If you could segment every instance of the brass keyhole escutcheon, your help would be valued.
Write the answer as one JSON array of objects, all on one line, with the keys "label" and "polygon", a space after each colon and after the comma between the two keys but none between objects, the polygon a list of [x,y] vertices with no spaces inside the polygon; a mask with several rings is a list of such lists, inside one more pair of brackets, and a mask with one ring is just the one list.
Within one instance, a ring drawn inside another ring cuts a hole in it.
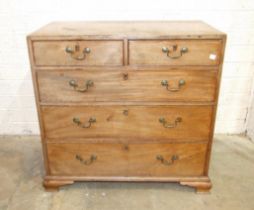
[{"label": "brass keyhole escutcheon", "polygon": [[129,78],[128,73],[123,73],[123,78],[124,80],[128,80],[128,76]]},{"label": "brass keyhole escutcheon", "polygon": [[123,145],[123,149],[126,151],[130,150],[129,149],[129,146],[127,145]]},{"label": "brass keyhole escutcheon", "polygon": [[129,110],[123,110],[123,114],[126,116],[128,116],[129,112]]}]

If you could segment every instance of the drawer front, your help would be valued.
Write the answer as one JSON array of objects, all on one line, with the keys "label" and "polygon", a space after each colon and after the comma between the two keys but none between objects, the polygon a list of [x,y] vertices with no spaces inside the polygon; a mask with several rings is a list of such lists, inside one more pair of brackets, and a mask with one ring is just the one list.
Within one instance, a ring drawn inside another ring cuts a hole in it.
[{"label": "drawer front", "polygon": [[74,144],[68,143],[56,144],[49,143],[47,146],[50,173],[53,175],[69,175],[73,176],[77,175],[90,176],[154,176],[162,177],[173,176],[200,176],[204,174],[205,157],[207,144],[203,143],[195,144],[131,144],[127,145],[117,144]]},{"label": "drawer front", "polygon": [[[191,70],[145,71],[81,71],[65,71],[61,70],[59,71],[42,71],[38,72],[38,80],[40,96],[40,100],[43,102],[87,102],[106,101],[117,102],[132,101],[137,102],[139,101],[150,102],[189,101],[214,101],[217,79],[217,71]],[[91,85],[88,85],[90,80]]]},{"label": "drawer front", "polygon": [[168,41],[129,41],[129,63],[132,65],[217,65],[220,63],[221,51],[221,46],[222,42],[219,40],[172,40]]},{"label": "drawer front", "polygon": [[35,64],[39,66],[87,66],[118,65],[123,65],[123,41],[61,41],[34,41],[33,45]]},{"label": "drawer front", "polygon": [[46,106],[42,107],[42,111],[46,138],[50,141],[54,139],[66,139],[71,140],[76,139],[97,141],[101,140],[102,141],[112,140],[114,142],[134,142],[138,141],[151,142],[166,141],[164,142],[181,141],[193,141],[208,140],[209,138],[213,106],[186,106],[82,106],[68,107]]}]

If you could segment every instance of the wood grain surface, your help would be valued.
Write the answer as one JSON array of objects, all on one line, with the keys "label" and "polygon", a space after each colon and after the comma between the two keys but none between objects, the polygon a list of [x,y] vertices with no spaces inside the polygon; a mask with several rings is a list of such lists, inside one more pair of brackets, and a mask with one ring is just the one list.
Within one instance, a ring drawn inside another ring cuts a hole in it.
[{"label": "wood grain surface", "polygon": [[[123,65],[123,41],[84,41],[80,40],[74,41],[66,41],[37,41],[33,42],[34,58],[35,64],[39,66],[43,65],[48,66],[91,66],[91,65],[95,66],[112,65],[112,66],[117,65]],[[66,53],[66,47],[70,47],[74,49],[76,45],[79,46],[79,51],[75,52],[76,54],[81,56],[83,52],[84,48],[90,48],[91,52],[86,54],[85,58],[82,60],[77,60],[71,57],[70,53]]]},{"label": "wood grain surface", "polygon": [[[56,141],[66,138],[71,140],[76,138],[86,140],[86,138],[93,138],[95,141],[99,139],[106,141],[113,138],[117,142],[121,141],[126,142],[148,142],[165,141],[174,142],[185,141],[189,142],[196,141],[207,141],[209,138],[211,122],[212,106],[88,106],[70,107],[44,106],[42,109],[45,128],[46,138]],[[73,118],[79,118],[82,123],[89,124],[88,122],[91,117],[96,118],[96,122],[91,124],[91,128],[82,128],[73,122]],[[160,117],[164,117],[169,124],[173,124],[178,117],[182,118],[182,122],[177,123],[176,128],[165,128],[162,123],[158,122]]]},{"label": "wood grain surface", "polygon": [[[124,174],[124,176],[151,176],[168,177],[177,175],[178,176],[198,176],[202,175],[204,168],[206,148],[207,144],[206,143],[194,144],[131,144],[127,145],[119,144],[70,144],[72,143],[54,144],[47,144],[50,167],[50,175],[69,175],[76,176],[74,175],[91,176],[120,176]],[[96,156],[96,160],[87,165],[76,158],[77,155],[85,160],[83,161],[90,160],[91,155]],[[156,158],[159,154],[167,161],[173,164],[167,165]],[[172,163],[171,159],[174,154],[179,158]]]},{"label": "wood grain surface", "polygon": [[[129,64],[132,65],[217,65],[220,63],[221,51],[221,40],[149,40],[135,41],[129,41]],[[179,56],[180,50],[184,47],[188,48],[188,50],[185,54],[184,52],[181,57],[174,59],[167,56],[167,54],[162,51],[162,47],[166,47],[173,52],[172,46],[176,45],[177,47],[176,51],[168,54],[171,56]]]},{"label": "wood grain surface", "polygon": [[[207,71],[176,70],[161,71],[157,69],[153,71],[126,71],[99,71],[95,73],[94,71],[65,71],[61,70],[57,71],[38,71],[38,82],[40,93],[40,98],[41,102],[67,102],[80,103],[89,101],[92,102],[108,101],[115,102],[137,101],[148,102],[163,102],[180,101],[189,102],[193,101],[210,102],[215,101],[215,94],[217,79],[217,71]],[[76,91],[69,83],[71,80],[75,80],[79,88],[85,88],[87,80],[92,80],[94,84],[87,91],[83,92]],[[169,85],[167,91],[167,87],[161,85],[161,81],[167,80]],[[179,87],[179,80],[184,80],[185,84]],[[179,90],[175,92],[170,90],[179,88]]]}]

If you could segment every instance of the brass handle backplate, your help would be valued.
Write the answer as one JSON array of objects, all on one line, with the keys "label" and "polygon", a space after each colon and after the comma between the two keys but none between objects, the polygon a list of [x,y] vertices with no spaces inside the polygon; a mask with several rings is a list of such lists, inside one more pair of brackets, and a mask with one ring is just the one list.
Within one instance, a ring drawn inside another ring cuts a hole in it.
[{"label": "brass handle backplate", "polygon": [[89,165],[93,163],[97,158],[97,156],[93,154],[91,155],[89,159],[85,160],[84,160],[82,156],[77,154],[76,157],[77,160],[81,162],[81,163],[85,165]]},{"label": "brass handle backplate", "polygon": [[161,122],[165,128],[173,128],[177,127],[178,123],[182,122],[182,118],[181,117],[177,117],[173,123],[171,123],[167,122],[165,118],[164,117],[160,117],[159,120],[160,124]]},{"label": "brass handle backplate", "polygon": [[170,87],[168,80],[163,80],[161,81],[161,85],[166,87],[167,90],[171,92],[176,92],[180,90],[182,86],[184,86],[186,84],[185,80],[181,79],[178,81],[178,86],[174,88],[175,87]]},{"label": "brass handle backplate", "polygon": [[73,119],[73,123],[74,123],[80,127],[85,128],[90,128],[93,122],[94,124],[96,122],[96,118],[94,117],[90,117],[87,123],[82,123],[79,118],[74,117]]},{"label": "brass handle backplate", "polygon": [[181,57],[183,54],[188,52],[188,48],[186,47],[182,47],[179,52],[179,54],[175,55],[174,55],[176,51],[177,53],[178,47],[177,45],[174,45],[169,48],[164,46],[163,48],[162,46],[162,52],[167,54],[168,57],[172,59],[176,59]]},{"label": "brass handle backplate", "polygon": [[65,48],[65,52],[69,54],[70,54],[71,58],[75,59],[76,60],[84,60],[86,58],[86,54],[89,54],[91,51],[91,49],[87,47],[86,47],[81,51],[80,52],[80,47],[79,45],[75,45],[74,48],[68,46]]},{"label": "brass handle backplate", "polygon": [[69,83],[70,86],[74,88],[74,90],[78,91],[79,92],[85,92],[89,89],[88,88],[93,86],[94,84],[92,80],[87,80],[85,83],[84,87],[79,87],[79,85],[78,85],[76,80],[70,80]]},{"label": "brass handle backplate", "polygon": [[157,155],[156,158],[157,160],[161,161],[161,163],[168,166],[173,164],[175,161],[179,159],[178,155],[172,155],[171,159],[169,160],[163,159],[165,158],[161,155]]}]

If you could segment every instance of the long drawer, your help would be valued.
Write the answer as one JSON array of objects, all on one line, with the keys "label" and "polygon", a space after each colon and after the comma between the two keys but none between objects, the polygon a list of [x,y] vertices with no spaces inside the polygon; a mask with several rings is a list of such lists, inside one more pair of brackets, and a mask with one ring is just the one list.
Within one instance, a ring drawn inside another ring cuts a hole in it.
[{"label": "long drawer", "polygon": [[33,41],[34,59],[35,65],[42,66],[88,66],[95,65],[93,66],[112,65],[123,65],[123,41]]},{"label": "long drawer", "polygon": [[192,65],[216,65],[220,64],[221,60],[221,48],[222,44],[221,40],[144,40],[140,41],[129,41],[129,61],[130,65]]},{"label": "long drawer", "polygon": [[87,140],[92,139],[95,141],[101,140],[102,141],[113,140],[117,142],[125,141],[132,142],[142,141],[147,142],[155,142],[164,141],[168,142],[177,141],[175,142],[186,141],[190,142],[199,141],[206,141],[209,139],[213,107],[211,106],[191,106],[185,105],[187,106],[75,106],[71,107],[51,106],[43,106],[42,111],[45,133],[45,137],[50,140],[61,140],[66,139],[70,140],[77,139]]},{"label": "long drawer", "polygon": [[208,101],[210,102],[215,100],[215,94],[217,82],[217,71],[199,70],[187,70],[159,70],[147,71],[143,70],[131,71],[92,71],[72,70],[66,71],[62,70],[46,71],[38,71],[38,82],[40,97],[41,102],[92,102],[101,101],[120,102],[131,101],[135,102],[140,101],[149,102],[153,101],[158,102],[181,101],[185,102],[196,101]]},{"label": "long drawer", "polygon": [[205,159],[207,144],[205,143],[193,144],[131,144],[127,145],[119,144],[81,144],[63,143],[59,144],[51,143],[47,143],[47,149],[50,172],[51,175],[69,175],[73,176],[77,175],[88,176],[126,176],[154,176],[159,177],[182,176],[201,176],[204,172]]}]

